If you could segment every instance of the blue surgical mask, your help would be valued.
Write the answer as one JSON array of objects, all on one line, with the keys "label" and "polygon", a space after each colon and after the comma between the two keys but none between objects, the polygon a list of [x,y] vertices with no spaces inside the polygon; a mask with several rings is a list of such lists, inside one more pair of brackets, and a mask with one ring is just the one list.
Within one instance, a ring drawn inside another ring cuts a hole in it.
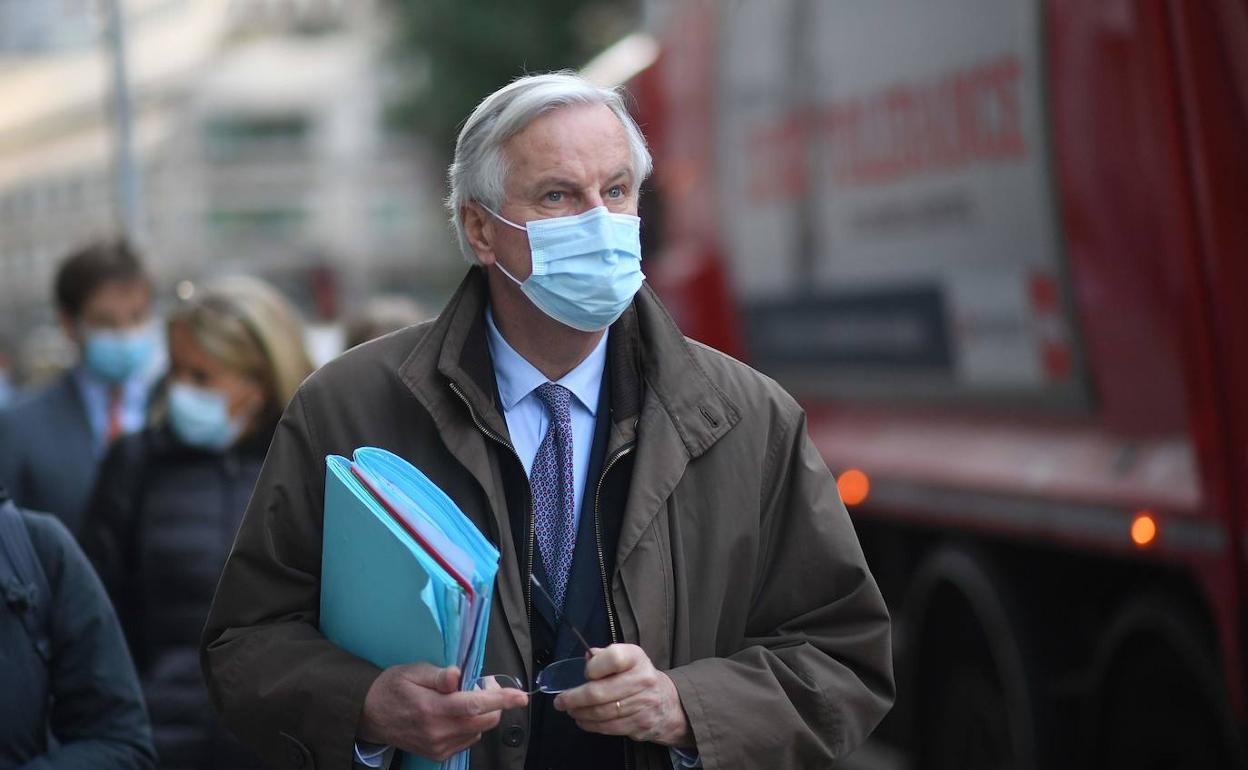
[{"label": "blue surgical mask", "polygon": [[641,269],[640,220],[637,216],[613,213],[600,206],[578,215],[529,221],[525,227],[512,222],[483,206],[490,213],[509,226],[527,232],[530,247],[532,270],[529,278],[521,283],[496,261],[502,273],[519,285],[530,301],[550,317],[572,328],[588,332],[601,331],[615,321],[629,305],[645,278]]},{"label": "blue surgical mask", "polygon": [[125,331],[94,329],[85,331],[83,351],[85,365],[92,374],[109,383],[119,384],[145,371],[152,362],[157,343],[154,329],[149,325]]},{"label": "blue surgical mask", "polygon": [[169,420],[174,433],[185,443],[191,446],[212,451],[223,451],[233,445],[244,430],[244,420],[230,418],[226,395],[212,389],[199,387],[181,382],[173,382],[169,391]]}]

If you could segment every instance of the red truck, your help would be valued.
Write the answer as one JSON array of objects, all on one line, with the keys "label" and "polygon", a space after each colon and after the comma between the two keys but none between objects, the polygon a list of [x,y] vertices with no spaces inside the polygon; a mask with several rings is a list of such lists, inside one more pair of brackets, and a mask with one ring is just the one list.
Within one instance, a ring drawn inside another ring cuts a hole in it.
[{"label": "red truck", "polygon": [[788,387],[807,407],[811,435],[834,472],[894,617],[899,699],[881,733],[923,768],[1244,767],[1248,741],[1245,589],[1248,507],[1248,1],[1228,0],[657,0],[645,8],[659,57],[628,83],[656,156],[656,175],[642,203],[647,274],[687,333],[750,362]]}]

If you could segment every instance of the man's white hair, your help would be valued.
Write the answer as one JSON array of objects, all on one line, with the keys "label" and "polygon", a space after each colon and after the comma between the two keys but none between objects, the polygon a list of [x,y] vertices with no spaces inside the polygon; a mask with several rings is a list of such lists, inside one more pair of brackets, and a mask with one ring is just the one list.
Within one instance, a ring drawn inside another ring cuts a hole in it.
[{"label": "man's white hair", "polygon": [[602,104],[611,109],[624,126],[630,147],[635,189],[652,171],[652,160],[643,135],[625,106],[622,89],[601,88],[569,71],[563,71],[522,77],[487,96],[473,111],[461,129],[456,144],[454,159],[449,169],[450,193],[446,201],[462,253],[469,261],[479,262],[465,236],[461,211],[469,201],[477,201],[499,213],[503,204],[505,179],[508,169],[502,146],[544,113],[564,106]]}]

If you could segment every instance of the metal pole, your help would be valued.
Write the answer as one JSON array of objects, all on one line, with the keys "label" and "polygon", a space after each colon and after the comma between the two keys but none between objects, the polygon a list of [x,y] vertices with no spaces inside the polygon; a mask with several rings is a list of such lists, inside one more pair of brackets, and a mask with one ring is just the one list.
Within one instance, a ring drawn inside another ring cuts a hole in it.
[{"label": "metal pole", "polygon": [[133,151],[132,108],[126,60],[125,16],[121,6],[122,0],[105,0],[107,19],[107,38],[112,67],[115,134],[115,178],[117,195],[119,226],[126,237],[141,241],[143,221],[143,203],[140,178]]}]

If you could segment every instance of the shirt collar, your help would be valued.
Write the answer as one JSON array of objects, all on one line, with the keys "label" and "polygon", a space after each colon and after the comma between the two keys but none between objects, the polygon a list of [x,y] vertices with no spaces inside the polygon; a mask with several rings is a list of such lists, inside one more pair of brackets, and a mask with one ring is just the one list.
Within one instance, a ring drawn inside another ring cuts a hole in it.
[{"label": "shirt collar", "polygon": [[72,370],[74,378],[80,390],[90,397],[107,403],[115,389],[120,388],[123,404],[129,406],[138,405],[142,407],[146,403],[148,392],[155,378],[149,373],[133,376],[120,383],[110,383],[93,374],[84,363],[80,363]]},{"label": "shirt collar", "polygon": [[[548,382],[547,378],[512,347],[499,331],[494,321],[491,308],[486,308],[488,342],[500,396],[504,410],[509,411],[520,401],[541,385]],[[568,389],[591,414],[596,416],[603,374],[605,370],[608,330],[603,335],[593,351],[579,364],[555,383]]]}]

